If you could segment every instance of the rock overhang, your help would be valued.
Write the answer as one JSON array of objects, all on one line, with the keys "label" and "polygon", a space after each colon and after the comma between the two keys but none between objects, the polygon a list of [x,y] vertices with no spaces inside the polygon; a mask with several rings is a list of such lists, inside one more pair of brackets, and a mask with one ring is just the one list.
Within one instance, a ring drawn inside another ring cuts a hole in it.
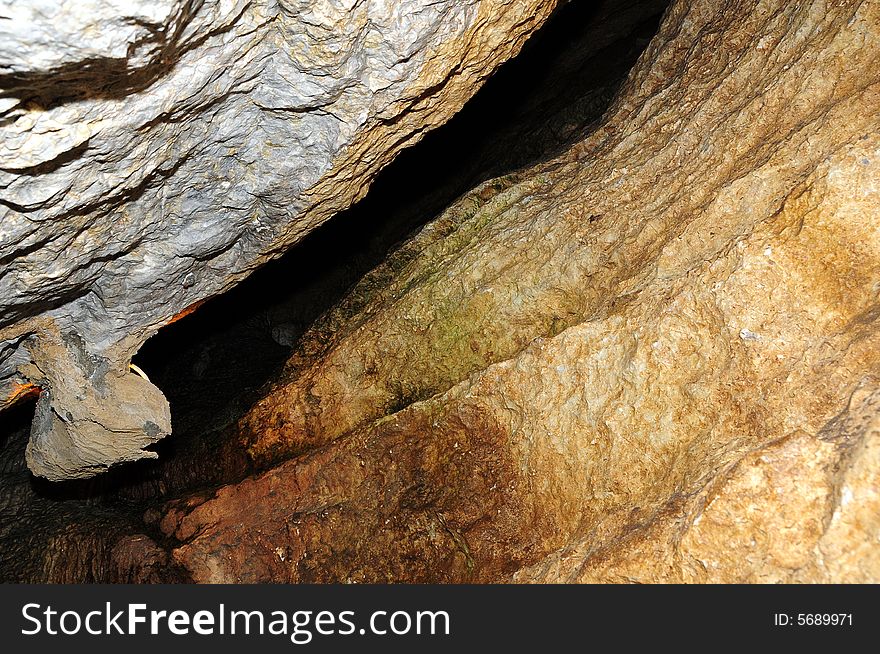
[{"label": "rock overhang", "polygon": [[[142,448],[170,430],[166,404],[157,388],[128,374],[129,359],[154,331],[206,298],[225,291],[340,210],[363,196],[373,176],[401,150],[456,112],[497,65],[515,54],[526,39],[554,10],[558,1],[468,0],[464,1],[382,0],[359,4],[340,0],[125,3],[95,0],[64,7],[58,15],[7,4],[1,11],[13,19],[0,36],[0,48],[23,54],[11,57],[0,79],[4,95],[0,169],[0,330],[0,408],[21,397],[21,388],[40,384],[44,392],[34,426],[43,453],[89,422],[63,420],[76,409],[59,404],[93,394],[104,407],[126,407],[129,386],[136,385],[152,420],[133,415],[108,430],[120,443],[121,457],[97,455],[95,447],[74,448],[87,459],[70,465],[34,454],[28,459],[35,474],[57,479],[90,476],[115,462],[153,454]],[[50,372],[46,352],[63,353],[62,361],[81,355],[103,361],[111,382],[99,389],[86,372],[73,369]],[[80,391],[69,396],[58,387],[67,374]],[[83,28],[94,37],[74,43],[69,36]]]}]

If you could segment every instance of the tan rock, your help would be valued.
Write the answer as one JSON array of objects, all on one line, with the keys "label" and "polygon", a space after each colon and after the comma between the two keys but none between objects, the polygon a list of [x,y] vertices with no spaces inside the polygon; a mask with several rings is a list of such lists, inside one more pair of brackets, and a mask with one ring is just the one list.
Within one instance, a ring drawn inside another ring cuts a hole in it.
[{"label": "tan rock", "polygon": [[798,432],[747,453],[698,492],[686,498],[674,498],[655,518],[607,547],[588,553],[590,542],[583,541],[516,575],[517,581],[639,582],[780,583],[876,583],[880,569],[878,502],[880,392],[874,390],[866,399],[862,390],[854,396],[850,407],[816,436]]},{"label": "tan rock", "polygon": [[877,408],[880,373],[880,226],[880,4],[873,2],[812,3],[744,2],[722,8],[708,0],[676,1],[600,128],[560,158],[476,188],[394,253],[303,339],[281,379],[240,424],[241,438],[264,474],[169,510],[164,529],[180,542],[173,556],[200,581],[427,581],[880,581],[877,534]]}]

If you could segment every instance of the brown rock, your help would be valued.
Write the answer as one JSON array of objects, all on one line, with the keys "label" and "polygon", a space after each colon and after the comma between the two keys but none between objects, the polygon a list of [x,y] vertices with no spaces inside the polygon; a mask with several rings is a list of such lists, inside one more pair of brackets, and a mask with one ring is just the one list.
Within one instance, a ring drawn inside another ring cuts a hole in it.
[{"label": "brown rock", "polygon": [[200,581],[879,581],[877,501],[880,342],[877,280],[880,276],[880,47],[880,6],[872,2],[727,4],[676,1],[601,127],[560,158],[476,188],[393,254],[303,339],[279,382],[239,425],[255,464],[274,468],[197,503],[170,507],[163,526],[180,542],[173,557]]}]

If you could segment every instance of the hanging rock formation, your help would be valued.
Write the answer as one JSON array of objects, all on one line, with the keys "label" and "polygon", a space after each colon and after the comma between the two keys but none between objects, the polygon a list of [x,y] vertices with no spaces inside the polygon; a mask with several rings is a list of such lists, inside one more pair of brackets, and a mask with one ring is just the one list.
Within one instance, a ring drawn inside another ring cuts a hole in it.
[{"label": "hanging rock formation", "polygon": [[42,391],[27,458],[32,472],[54,480],[91,476],[118,462],[156,455],[145,448],[170,432],[167,402],[153,385],[128,373],[129,360],[149,336],[208,297],[224,291],[366,193],[373,176],[399,152],[455,113],[499,64],[517,53],[525,40],[554,10],[558,0],[227,0],[169,0],[122,3],[92,0],[59,4],[0,2],[0,169],[0,409],[41,387]]},{"label": "hanging rock formation", "polygon": [[242,446],[265,472],[233,485],[168,504],[157,524],[174,543],[173,558],[198,581],[879,581],[880,373],[880,3],[870,0],[794,3],[777,0],[678,0],[601,125],[582,142],[552,161],[485,183],[459,200],[368,275],[300,341],[283,375],[238,426]]}]

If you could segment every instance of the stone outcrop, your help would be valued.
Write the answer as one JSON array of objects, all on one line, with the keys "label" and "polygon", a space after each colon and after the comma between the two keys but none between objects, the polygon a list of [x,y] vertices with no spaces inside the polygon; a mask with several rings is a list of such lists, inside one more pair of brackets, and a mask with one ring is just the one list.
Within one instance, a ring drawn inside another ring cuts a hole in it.
[{"label": "stone outcrop", "polygon": [[880,220],[880,4],[871,1],[813,2],[682,0],[675,2],[601,125],[579,144],[553,160],[478,186],[391,255],[301,339],[284,373],[239,425],[239,438],[263,474],[167,505],[157,523],[174,544],[173,559],[200,581],[879,581],[877,489],[880,380]]},{"label": "stone outcrop", "polygon": [[514,55],[557,5],[557,0],[374,0],[366,3],[341,0],[166,0],[122,3],[90,0],[50,6],[44,3],[0,3],[0,197],[0,409],[41,387],[44,393],[34,426],[29,462],[34,473],[54,480],[90,476],[114,463],[152,455],[146,447],[169,432],[168,407],[156,387],[128,373],[129,360],[149,336],[208,297],[225,291],[327,219],[363,196],[377,172],[399,152],[455,113],[499,64]]}]

